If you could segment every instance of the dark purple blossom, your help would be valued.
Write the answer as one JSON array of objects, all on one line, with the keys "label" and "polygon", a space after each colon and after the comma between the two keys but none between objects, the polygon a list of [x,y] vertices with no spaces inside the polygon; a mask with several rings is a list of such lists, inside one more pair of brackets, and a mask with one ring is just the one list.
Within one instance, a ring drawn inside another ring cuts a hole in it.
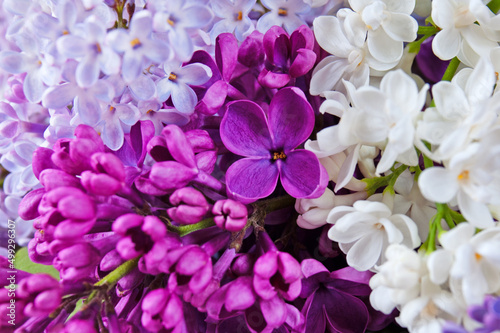
[{"label": "dark purple blossom", "polygon": [[365,332],[366,329],[377,331],[388,325],[393,318],[374,311],[360,298],[367,298],[371,291],[368,283],[371,272],[359,272],[349,267],[330,273],[321,263],[314,259],[304,259],[301,264],[304,276],[300,298],[307,298],[302,310],[306,321],[305,326],[306,332],[316,333],[322,333],[326,331],[351,333]]},{"label": "dark purple blossom", "polygon": [[227,149],[236,154],[247,157],[237,161],[230,166],[226,174],[226,179],[228,194],[245,204],[268,196],[274,191],[279,177],[286,191],[292,196],[298,198],[315,198],[320,196],[325,190],[328,180],[327,172],[313,153],[309,151],[295,148],[306,140],[311,133],[314,126],[314,113],[303,92],[297,88],[284,88],[276,93],[271,102],[267,113],[256,103],[249,101],[237,101],[229,103],[220,127],[221,138]]}]

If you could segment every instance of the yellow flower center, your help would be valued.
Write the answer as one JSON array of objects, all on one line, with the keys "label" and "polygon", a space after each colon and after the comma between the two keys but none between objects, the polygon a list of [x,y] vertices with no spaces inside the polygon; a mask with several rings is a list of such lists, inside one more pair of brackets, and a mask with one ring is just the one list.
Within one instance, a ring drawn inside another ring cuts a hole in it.
[{"label": "yellow flower center", "polygon": [[283,151],[279,152],[274,152],[273,155],[273,160],[284,159],[286,159],[287,156],[286,155]]}]

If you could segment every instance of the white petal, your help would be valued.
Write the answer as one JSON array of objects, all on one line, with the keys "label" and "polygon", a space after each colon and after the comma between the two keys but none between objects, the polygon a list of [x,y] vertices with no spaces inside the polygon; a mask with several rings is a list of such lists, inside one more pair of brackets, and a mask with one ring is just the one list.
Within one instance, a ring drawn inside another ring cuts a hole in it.
[{"label": "white petal", "polygon": [[453,256],[451,252],[442,249],[438,249],[430,254],[427,261],[427,268],[428,266],[431,281],[439,285],[444,283],[447,281],[449,274],[453,261]]},{"label": "white petal", "polygon": [[468,195],[464,191],[459,191],[457,197],[460,210],[464,217],[474,226],[483,229],[494,226],[494,222],[490,212],[486,204],[475,201]]},{"label": "white petal", "polygon": [[461,39],[460,33],[455,29],[445,29],[438,32],[435,36],[432,42],[432,49],[435,55],[442,60],[449,60],[458,55],[460,49]]},{"label": "white petal", "polygon": [[317,66],[313,74],[310,85],[310,93],[313,95],[319,95],[326,91],[332,90],[334,87],[340,80],[349,66],[348,59],[338,58],[334,56],[329,56],[322,60]]},{"label": "white petal", "polygon": [[456,85],[446,81],[441,81],[433,86],[432,91],[436,106],[438,111],[444,118],[453,120],[458,119],[467,115],[470,111],[470,107],[465,95],[464,91]]},{"label": "white petal", "polygon": [[368,49],[371,55],[377,60],[384,63],[391,63],[400,60],[403,54],[403,42],[394,40],[382,29],[375,30],[369,30],[368,33],[367,43]]},{"label": "white petal", "polygon": [[433,167],[424,170],[419,176],[418,181],[419,188],[423,196],[428,200],[440,203],[446,203],[452,200],[458,192],[459,187],[456,179],[454,175],[446,169],[442,167]]},{"label": "white petal", "polygon": [[313,23],[315,37],[321,47],[328,52],[339,57],[347,58],[353,47],[343,33],[339,20],[333,16],[318,16]]},{"label": "white petal", "polygon": [[365,271],[371,268],[376,264],[380,257],[384,240],[383,239],[380,233],[375,233],[370,235],[369,235],[362,238],[355,243],[348,252],[346,257],[348,265],[359,271]]},{"label": "white petal", "polygon": [[418,24],[416,20],[412,17],[408,15],[404,14],[395,13],[391,13],[390,19],[382,25],[383,29],[384,29],[388,36],[397,41],[411,42],[415,40],[417,36]]}]

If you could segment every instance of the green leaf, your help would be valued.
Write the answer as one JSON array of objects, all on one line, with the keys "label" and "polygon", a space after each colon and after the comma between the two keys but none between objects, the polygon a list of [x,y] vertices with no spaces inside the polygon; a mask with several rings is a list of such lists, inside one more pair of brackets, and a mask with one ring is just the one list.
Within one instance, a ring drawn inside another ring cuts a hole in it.
[{"label": "green leaf", "polygon": [[40,273],[45,273],[50,275],[58,280],[60,279],[59,272],[51,265],[45,265],[33,263],[30,259],[28,255],[28,251],[25,246],[16,252],[15,261],[15,269],[22,270],[33,274]]}]

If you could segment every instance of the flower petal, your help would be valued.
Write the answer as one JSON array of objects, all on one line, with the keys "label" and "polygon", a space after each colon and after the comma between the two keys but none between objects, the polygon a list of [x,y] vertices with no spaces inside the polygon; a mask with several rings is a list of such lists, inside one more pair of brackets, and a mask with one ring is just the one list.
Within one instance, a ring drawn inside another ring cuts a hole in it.
[{"label": "flower petal", "polygon": [[269,107],[268,115],[269,119],[269,128],[273,136],[274,145],[273,149],[283,149],[286,153],[304,142],[310,135],[314,126],[314,112],[301,89],[294,87],[280,89],[273,98]]},{"label": "flower petal", "polygon": [[249,203],[268,196],[274,191],[278,180],[279,174],[277,166],[267,159],[256,159],[244,158],[232,164],[227,171],[226,176],[228,194],[240,201],[244,203]]},{"label": "flower petal", "polygon": [[306,198],[316,195],[318,197],[323,193],[328,181],[328,176],[323,177],[323,168],[316,156],[312,152],[305,150],[296,150],[287,154],[286,160],[278,161],[278,166],[280,167],[281,181],[284,188],[291,196],[298,198]]},{"label": "flower petal", "polygon": [[267,121],[263,110],[256,103],[249,101],[236,101],[228,104],[227,109],[220,126],[220,133],[222,141],[227,149],[236,154],[244,156],[258,156],[270,158],[270,151],[272,147],[271,137],[269,131]]}]

